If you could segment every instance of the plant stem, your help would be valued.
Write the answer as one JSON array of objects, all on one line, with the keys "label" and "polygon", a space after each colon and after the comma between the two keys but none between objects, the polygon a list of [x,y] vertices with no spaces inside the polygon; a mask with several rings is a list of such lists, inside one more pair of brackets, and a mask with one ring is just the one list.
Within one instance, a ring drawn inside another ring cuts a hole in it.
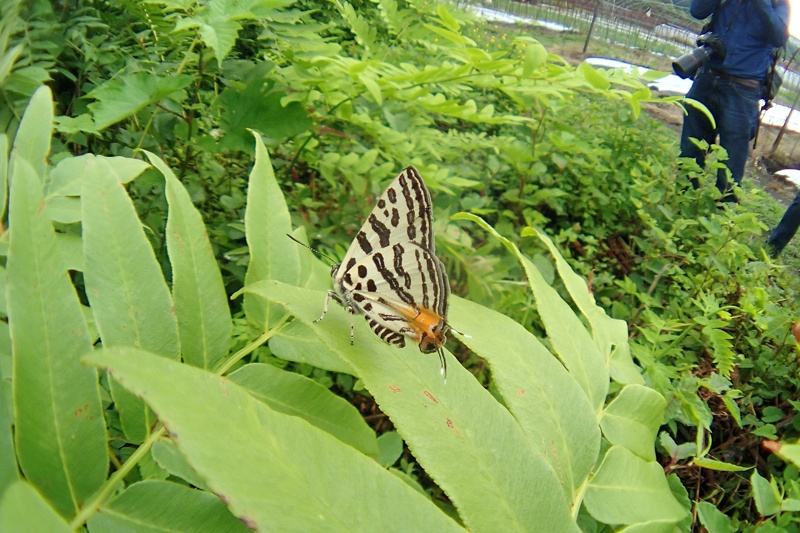
[{"label": "plant stem", "polygon": [[[81,509],[69,525],[71,529],[76,530],[81,527],[96,513],[99,508],[111,495],[138,463],[150,450],[157,440],[166,435],[166,429],[159,423],[155,430],[111,476],[95,494]],[[265,332],[256,339],[230,357],[215,373],[221,376],[245,356],[251,353],[282,329],[288,318],[287,314],[272,328]]]},{"label": "plant stem", "polygon": [[160,438],[165,435],[166,431],[164,427],[160,426],[149,436],[118,470],[116,470],[89,502],[86,503],[75,517],[70,524],[71,530],[76,530],[85,524],[88,520],[108,498],[115,489],[149,451],[154,443]]}]

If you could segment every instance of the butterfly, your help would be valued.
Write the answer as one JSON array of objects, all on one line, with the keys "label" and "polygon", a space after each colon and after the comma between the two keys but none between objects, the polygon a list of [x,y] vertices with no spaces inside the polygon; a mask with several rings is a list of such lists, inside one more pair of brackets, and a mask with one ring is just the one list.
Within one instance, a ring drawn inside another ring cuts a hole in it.
[{"label": "butterfly", "polygon": [[[320,322],[327,312],[329,300],[333,299],[353,315],[362,313],[375,334],[387,343],[400,347],[405,346],[406,339],[413,341],[423,353],[438,352],[442,374],[446,376],[446,361],[442,347],[446,340],[446,333],[452,329],[447,322],[449,280],[443,265],[435,254],[430,193],[415,166],[409,166],[397,175],[383,193],[351,244],[341,263],[332,267],[333,290],[328,290],[324,303],[322,316],[314,322]],[[353,323],[351,318],[350,339],[354,343]]]}]

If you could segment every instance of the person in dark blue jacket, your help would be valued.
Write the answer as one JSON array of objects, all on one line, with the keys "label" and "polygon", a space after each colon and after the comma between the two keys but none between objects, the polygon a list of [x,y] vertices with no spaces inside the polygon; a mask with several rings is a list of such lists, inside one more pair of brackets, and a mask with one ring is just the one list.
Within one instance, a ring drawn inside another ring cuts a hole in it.
[{"label": "person in dark blue jacket", "polygon": [[[709,30],[721,39],[723,52],[713,54],[697,72],[693,85],[686,96],[700,102],[710,110],[716,122],[716,129],[701,111],[688,105],[681,136],[681,156],[694,158],[702,168],[706,153],[689,140],[693,138],[713,144],[719,135],[719,143],[728,153],[727,167],[735,184],[740,185],[749,151],[749,142],[754,137],[758,123],[759,103],[767,70],[772,63],[772,50],[783,45],[788,37],[789,6],[786,0],[692,0],[690,10],[693,17],[701,20],[711,16],[714,25]],[[723,201],[737,202],[724,168],[719,170],[715,186],[723,193]]]},{"label": "person in dark blue jacket", "polygon": [[788,208],[779,223],[771,233],[768,243],[768,247],[770,254],[773,258],[777,257],[782,251],[795,234],[800,226],[800,191]]}]

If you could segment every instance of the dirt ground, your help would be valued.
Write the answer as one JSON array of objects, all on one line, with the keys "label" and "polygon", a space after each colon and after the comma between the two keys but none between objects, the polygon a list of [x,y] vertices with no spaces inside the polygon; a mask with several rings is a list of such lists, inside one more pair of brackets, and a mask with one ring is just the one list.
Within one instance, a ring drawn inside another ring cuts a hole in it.
[{"label": "dirt ground", "polygon": [[[791,132],[785,133],[778,147],[773,154],[768,155],[779,132],[779,127],[762,125],[759,131],[756,149],[752,148],[745,171],[745,179],[752,180],[784,205],[788,205],[797,193],[797,188],[783,178],[774,176],[773,172],[786,168],[800,169],[800,134]],[[682,110],[674,105],[645,104],[643,107],[650,116],[664,123],[679,136],[683,120]],[[550,51],[562,57],[571,63],[577,65],[587,57],[579,46],[574,45],[554,46]]]}]

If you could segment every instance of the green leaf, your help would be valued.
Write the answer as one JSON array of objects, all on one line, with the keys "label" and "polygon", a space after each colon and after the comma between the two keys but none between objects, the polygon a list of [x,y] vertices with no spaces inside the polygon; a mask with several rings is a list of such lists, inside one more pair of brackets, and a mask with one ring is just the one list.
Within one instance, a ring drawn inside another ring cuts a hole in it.
[{"label": "green leaf", "polygon": [[800,469],[800,441],[797,442],[792,444],[782,442],[776,443],[772,443],[768,449],[780,457],[785,461],[789,462]]},{"label": "green leaf", "polygon": [[148,159],[164,175],[166,182],[166,195],[169,208],[166,230],[167,249],[172,267],[172,289],[183,361],[202,368],[212,369],[227,355],[231,341],[232,326],[229,306],[222,277],[208,238],[207,232],[200,213],[193,204],[187,191],[166,164],[154,154],[146,152]]},{"label": "green leaf", "polygon": [[468,213],[459,213],[450,218],[454,220],[469,220],[474,222],[486,231],[493,235],[510,251],[516,256],[523,266],[535,298],[538,310],[548,334],[553,350],[558,356],[587,395],[594,409],[598,412],[604,404],[609,386],[609,373],[606,361],[581,321],[570,307],[544,279],[539,271],[530,260],[521,253],[516,246],[480,218]]},{"label": "green leaf", "polygon": [[[442,379],[437,358],[428,354],[421,354],[414,345],[401,349],[387,345],[371,332],[363,319],[355,322],[355,345],[350,343],[350,314],[339,306],[332,305],[322,322],[315,323],[324,292],[306,290],[271,281],[248,286],[244,289],[281,304],[313,330],[328,347],[349,363],[386,414],[390,417],[416,459],[455,504],[466,526],[472,530],[494,531],[499,523],[509,531],[577,531],[577,527],[569,512],[569,504],[557,477],[547,461],[534,450],[529,439],[507,410],[462,367],[450,356],[446,384]],[[454,326],[461,329],[462,325],[454,321]]]},{"label": "green leaf", "polygon": [[702,103],[696,100],[689,98],[685,98],[679,103],[685,107],[687,105],[694,108],[702,113],[710,122],[712,129],[716,130],[716,123],[713,115],[707,107]]},{"label": "green leaf", "polygon": [[[278,332],[269,342],[269,347],[275,356],[288,361],[310,364],[316,367],[340,373],[353,374],[353,369],[349,367],[347,363],[341,359],[320,341],[309,327],[299,321],[293,321]],[[318,303],[321,315],[324,298]]]},{"label": "green leaf", "polygon": [[193,76],[182,74],[172,74],[168,76],[161,77],[149,72],[138,72],[116,76],[100,85],[85,96],[94,99],[88,106],[94,117],[94,123],[97,130],[102,130],[113,124],[125,119],[147,106],[157,103],[168,97],[180,100],[184,97],[182,90],[189,86],[194,80]]},{"label": "green leaf", "polygon": [[349,25],[350,29],[356,37],[356,41],[365,48],[369,50],[375,46],[377,32],[377,28],[363,17],[357,13],[351,4],[345,1],[334,0],[334,4],[336,5],[343,17]]},{"label": "green leaf", "polygon": [[212,49],[219,65],[222,65],[224,58],[229,54],[235,43],[238,33],[241,29],[241,25],[237,22],[230,19],[226,20],[218,19],[212,19],[207,22],[200,19],[198,23],[199,33],[203,41],[208,47]]},{"label": "green leaf", "polygon": [[751,469],[754,467],[747,467],[710,459],[706,457],[698,457],[692,461],[694,465],[704,468],[721,471],[732,472],[737,472],[746,471]]},{"label": "green leaf", "polygon": [[66,224],[72,224],[80,221],[81,213],[81,204],[79,198],[55,197],[47,200],[44,207],[46,217],[55,222]]},{"label": "green leaf", "polygon": [[[172,300],[161,270],[131,201],[109,162],[98,157],[87,164],[82,190],[82,210],[84,250],[86,263],[84,273],[87,296],[104,346],[136,346],[173,359],[179,359],[178,331]],[[148,418],[143,404],[112,380],[111,391],[127,438],[133,442],[141,442],[147,434],[152,423]]]},{"label": "green leaf", "polygon": [[383,104],[383,96],[380,87],[377,83],[375,78],[371,75],[365,72],[361,72],[358,76],[359,82],[360,80],[367,90],[379,106]]},{"label": "green leaf", "polygon": [[610,81],[601,73],[596,70],[586,62],[582,62],[576,70],[580,74],[588,81],[591,86],[602,91],[607,91],[611,86]]},{"label": "green leaf", "polygon": [[16,481],[3,492],[0,501],[0,531],[13,532],[32,532],[69,533],[73,530],[69,526],[43,498],[38,492],[27,483],[23,481]]},{"label": "green leaf", "polygon": [[61,160],[51,169],[47,185],[46,194],[47,198],[61,196],[80,196],[84,177],[89,172],[95,160],[104,160],[114,169],[114,173],[121,183],[128,183],[149,167],[147,163],[141,160],[124,157],[114,157],[98,156],[91,154],[87,154],[79,156],[66,158]]},{"label": "green leaf", "polygon": [[573,271],[549,237],[541,231],[535,228],[526,228],[521,231],[521,236],[535,235],[547,246],[555,262],[559,274],[572,299],[589,322],[592,328],[593,336],[602,354],[610,358],[610,373],[612,378],[620,384],[636,384],[645,385],[639,370],[633,362],[628,341],[628,326],[625,321],[609,317],[603,309],[595,303],[594,297],[585,280]]},{"label": "green leaf", "polygon": [[379,450],[379,454],[376,460],[378,463],[387,468],[395,464],[402,454],[403,450],[403,441],[399,434],[395,431],[388,431],[377,438]]},{"label": "green leaf", "polygon": [[283,106],[282,100],[287,93],[271,89],[271,85],[266,83],[263,76],[257,77],[253,76],[242,88],[238,85],[227,87],[220,95],[218,104],[221,115],[220,126],[225,135],[220,142],[220,148],[228,148],[234,150],[249,150],[253,139],[249,130],[254,130],[276,141],[297,136],[312,127],[312,121],[303,105],[298,102],[290,102]]},{"label": "green leaf", "polygon": [[696,507],[699,522],[707,529],[708,533],[734,533],[737,529],[731,524],[731,519],[721,512],[713,504],[706,502],[698,502]]},{"label": "green leaf", "polygon": [[156,441],[151,449],[151,454],[154,461],[162,468],[171,474],[184,480],[194,486],[204,490],[208,490],[204,480],[201,479],[172,441],[166,438],[163,438]]},{"label": "green leaf", "polygon": [[771,516],[777,514],[781,508],[781,497],[774,479],[769,481],[763,477],[754,469],[750,479],[753,497],[758,511],[762,516]]},{"label": "green leaf", "polygon": [[53,228],[41,210],[42,200],[41,179],[26,159],[17,159],[11,183],[9,213],[10,242],[7,264],[7,299],[9,323],[13,349],[13,387],[16,449],[20,465],[28,481],[44,494],[63,516],[68,517],[76,513],[84,502],[105,480],[108,464],[105,428],[96,371],[81,365],[78,358],[93,348],[77,295],[59,255]]},{"label": "green leaf", "polygon": [[7,400],[11,395],[12,386],[10,379],[0,379],[0,496],[4,492],[6,488],[20,477],[18,471],[13,439],[13,433],[12,429],[14,421],[13,412],[10,412],[14,405]]},{"label": "green leaf", "polygon": [[[270,279],[296,284],[300,281],[300,247],[286,236],[292,231],[290,215],[282,192],[275,177],[269,155],[260,137],[255,135],[256,150],[255,163],[249,179],[247,207],[245,214],[246,237],[250,253],[250,261],[245,278],[245,284]],[[256,295],[244,294],[244,309],[249,323],[254,324],[258,331],[265,331],[276,323],[281,316],[285,315],[285,311],[278,306],[271,305]]]},{"label": "green leaf", "polygon": [[800,512],[800,499],[788,498],[781,501],[781,512]]},{"label": "green leaf", "polygon": [[48,86],[42,86],[34,92],[21,120],[12,146],[11,159],[9,171],[13,174],[17,160],[26,160],[33,169],[36,176],[43,178],[46,174],[46,162],[50,152],[53,117],[54,112],[52,94]]},{"label": "green leaf", "polygon": [[0,132],[0,220],[4,220],[7,206],[8,180],[8,159],[9,153],[8,138],[6,134]]},{"label": "green leaf", "polygon": [[[360,530],[453,531],[460,530],[457,524],[424,497],[369,458],[299,418],[275,412],[232,381],[200,369],[132,348],[101,350],[87,358],[88,362],[104,368],[150,405],[170,432],[179,449],[212,490],[228,503],[229,510],[253,529],[282,531],[351,530],[355,524]],[[359,490],[342,490],[342,479]],[[202,398],[202,413],[198,412],[197,398]]]},{"label": "green leaf", "polygon": [[247,390],[256,398],[265,403],[275,411],[299,417],[367,455],[378,456],[378,448],[375,433],[364,421],[357,409],[347,401],[335,395],[315,381],[298,374],[284,371],[274,366],[263,364],[249,364],[232,373],[229,378]]},{"label": "green leaf", "polygon": [[98,512],[89,520],[88,525],[91,531],[126,531],[145,532],[186,531],[215,533],[220,531],[245,533],[251,531],[247,526],[230,513],[223,502],[215,495],[167,481],[153,480],[145,480],[132,485],[118,496],[101,507]]},{"label": "green leaf", "polygon": [[666,406],[666,401],[658,392],[640,385],[626,385],[616,398],[604,409],[600,423],[604,436],[614,445],[623,446],[645,460],[650,461],[655,461],[655,451],[653,446],[658,430],[662,423]]},{"label": "green leaf", "polygon": [[507,406],[529,437],[530,443],[549,463],[558,476],[566,497],[572,501],[597,461],[600,445],[600,434],[596,413],[577,382],[564,367],[542,344],[538,339],[513,320],[501,314],[465,300],[451,296],[449,321],[470,336],[459,339],[476,354],[488,362],[492,372],[492,380]]},{"label": "green leaf", "polygon": [[457,33],[460,29],[460,26],[458,22],[449,11],[446,6],[442,4],[437,4],[437,13],[440,20],[445,27]]},{"label": "green leaf", "polygon": [[528,40],[525,52],[525,56],[523,62],[523,75],[527,77],[532,75],[536,71],[545,65],[547,60],[548,55],[544,46],[537,41],[529,42]]},{"label": "green leaf", "polygon": [[639,523],[615,530],[618,533],[674,533],[679,530],[673,521],[666,520],[658,521],[648,521]]},{"label": "green leaf", "polygon": [[589,483],[586,492],[584,504],[589,512],[596,520],[608,524],[619,524],[630,525],[655,521],[670,521],[676,525],[687,513],[672,494],[662,468],[658,463],[644,461],[625,448],[613,446],[608,451],[596,474]]}]

